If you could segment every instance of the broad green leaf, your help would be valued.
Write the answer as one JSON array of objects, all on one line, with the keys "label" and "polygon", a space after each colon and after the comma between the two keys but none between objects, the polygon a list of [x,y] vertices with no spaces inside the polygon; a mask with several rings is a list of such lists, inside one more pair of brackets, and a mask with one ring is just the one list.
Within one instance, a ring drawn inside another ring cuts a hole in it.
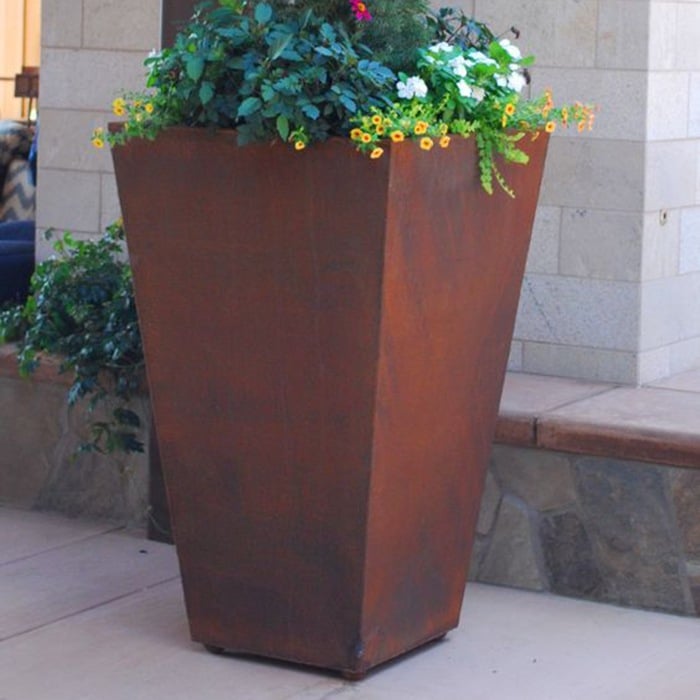
[{"label": "broad green leaf", "polygon": [[271,19],[273,14],[271,6],[266,3],[261,3],[256,5],[255,12],[255,19],[258,23],[263,25],[268,23]]},{"label": "broad green leaf", "polygon": [[238,110],[237,117],[246,117],[251,115],[260,110],[262,105],[262,101],[257,97],[248,97],[243,101]]},{"label": "broad green leaf", "polygon": [[279,115],[276,121],[276,125],[277,131],[281,139],[286,142],[289,137],[290,127],[288,118],[284,115]]},{"label": "broad green leaf", "polygon": [[208,104],[214,96],[215,92],[213,84],[209,81],[205,81],[201,86],[199,92],[199,97],[203,105]]},{"label": "broad green leaf", "polygon": [[269,58],[273,61],[277,59],[284,51],[292,40],[293,36],[292,34],[286,34],[277,38],[271,45],[269,49]]},{"label": "broad green leaf", "polygon": [[204,69],[204,60],[199,56],[192,56],[187,59],[186,64],[186,71],[189,78],[193,81],[198,81],[202,76]]}]

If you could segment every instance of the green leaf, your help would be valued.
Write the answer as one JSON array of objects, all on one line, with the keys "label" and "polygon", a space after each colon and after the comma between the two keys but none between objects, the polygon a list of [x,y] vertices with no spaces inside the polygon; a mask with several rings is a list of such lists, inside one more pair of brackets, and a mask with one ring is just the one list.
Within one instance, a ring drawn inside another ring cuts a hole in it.
[{"label": "green leaf", "polygon": [[248,97],[243,101],[238,110],[237,115],[240,118],[249,116],[260,110],[262,106],[262,101],[257,97]]},{"label": "green leaf", "polygon": [[315,105],[311,104],[307,104],[302,106],[301,111],[309,118],[313,120],[317,120],[320,116],[320,111]]},{"label": "green leaf", "polygon": [[268,23],[272,18],[273,12],[271,6],[266,3],[261,3],[256,5],[255,12],[255,19],[259,24],[263,25]]},{"label": "green leaf", "polygon": [[272,43],[269,50],[269,58],[273,61],[279,58],[279,57],[285,50],[293,38],[293,34],[286,34],[279,37],[274,41]]},{"label": "green leaf", "polygon": [[214,97],[215,91],[214,87],[212,83],[208,81],[201,84],[199,92],[199,97],[203,105],[208,104],[212,99]]},{"label": "green leaf", "polygon": [[281,139],[285,142],[289,139],[290,127],[288,118],[284,115],[279,115],[276,121],[276,125],[277,131]]},{"label": "green leaf", "polygon": [[198,81],[201,77],[204,71],[204,66],[205,64],[203,58],[195,55],[187,58],[186,67],[187,76],[193,81]]}]

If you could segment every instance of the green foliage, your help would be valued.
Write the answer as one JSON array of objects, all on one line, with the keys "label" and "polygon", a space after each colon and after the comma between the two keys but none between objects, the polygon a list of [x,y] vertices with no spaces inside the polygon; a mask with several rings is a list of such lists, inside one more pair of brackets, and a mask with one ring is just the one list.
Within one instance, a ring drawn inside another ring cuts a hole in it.
[{"label": "green foliage", "polygon": [[[100,128],[93,136],[94,145],[119,144],[134,136],[150,138],[169,125],[236,129],[240,143],[280,141],[293,143],[297,150],[334,135],[350,137],[373,158],[381,158],[388,140],[417,139],[427,152],[437,143],[446,149],[452,137],[476,138],[480,160],[481,183],[491,193],[494,181],[512,195],[496,165],[496,156],[508,162],[523,163],[528,159],[511,136],[575,123],[579,131],[593,127],[594,110],[588,105],[555,108],[550,95],[523,98],[533,57],[522,56],[518,48],[457,8],[448,7],[432,12],[428,0],[217,0],[200,5],[189,24],[178,34],[173,46],[149,57],[148,93],[127,95],[114,101],[114,113],[127,118],[122,130],[106,137]],[[508,30],[517,38],[518,30]]]},{"label": "green foliage", "polygon": [[[285,142],[293,133],[304,143],[346,133],[352,116],[376,106],[387,105],[395,77],[391,70],[372,58],[369,49],[352,41],[343,23],[329,21],[310,10],[278,13],[271,4],[257,3],[243,13],[228,5],[205,5],[199,9],[191,22],[177,37],[173,46],[146,60],[150,72],[147,84],[155,93],[139,98],[131,95],[124,106],[131,116],[140,109],[141,119],[129,119],[121,139],[135,135],[151,137],[163,126],[177,124],[237,129],[240,143],[281,139]],[[143,104],[151,104],[154,110],[150,116],[143,113]]]},{"label": "green foliage", "polygon": [[38,265],[31,282],[31,293],[25,305],[0,313],[0,337],[15,337],[18,343],[20,372],[27,376],[36,370],[45,352],[60,358],[60,372],[72,372],[74,377],[68,393],[68,401],[71,406],[85,398],[91,410],[110,396],[117,399],[109,420],[92,422],[92,439],[83,449],[104,452],[143,452],[143,444],[140,439],[141,419],[128,405],[143,388],[144,369],[141,340],[134,300],[130,267],[123,257],[123,230],[119,222],[109,227],[98,241],[79,241],[66,233],[54,243],[56,255]]}]

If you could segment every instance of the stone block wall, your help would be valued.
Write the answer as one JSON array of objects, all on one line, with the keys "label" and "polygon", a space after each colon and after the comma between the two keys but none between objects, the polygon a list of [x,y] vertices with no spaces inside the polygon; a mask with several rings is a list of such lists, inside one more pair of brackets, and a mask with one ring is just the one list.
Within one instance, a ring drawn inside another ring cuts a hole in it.
[{"label": "stone block wall", "polygon": [[[160,0],[42,0],[42,62],[41,66],[39,184],[37,222],[39,229],[69,229],[80,235],[95,235],[120,214],[110,155],[107,150],[98,151],[90,146],[90,136],[95,126],[104,126],[110,118],[110,104],[119,91],[142,87],[145,72],[143,62],[149,51],[159,45],[160,29]],[[39,258],[49,253],[47,245],[39,235]]]},{"label": "stone block wall", "polygon": [[595,130],[582,136],[559,132],[552,140],[537,223],[522,296],[510,367],[530,372],[638,384],[700,365],[700,319],[690,300],[700,291],[700,165],[700,5],[696,2],[664,2],[653,0],[537,0],[514,3],[509,0],[475,0],[462,3],[465,9],[505,31],[512,23],[522,31],[520,46],[537,57],[532,89],[552,88],[559,101],[580,99],[601,105]]},{"label": "stone block wall", "polygon": [[697,516],[700,509],[700,471],[652,464],[496,445],[492,457],[477,528],[477,537],[471,565],[471,578],[482,582],[505,585],[616,604],[700,616],[700,527]]}]

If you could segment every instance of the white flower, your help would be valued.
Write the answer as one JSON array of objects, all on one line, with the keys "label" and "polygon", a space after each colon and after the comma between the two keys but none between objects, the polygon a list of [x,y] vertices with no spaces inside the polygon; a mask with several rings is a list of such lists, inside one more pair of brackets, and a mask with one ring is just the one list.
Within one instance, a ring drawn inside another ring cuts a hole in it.
[{"label": "white flower", "polygon": [[525,76],[519,72],[513,72],[509,77],[507,83],[508,87],[516,92],[520,93],[527,83]]},{"label": "white flower", "polygon": [[473,90],[471,86],[467,84],[465,80],[460,80],[457,84],[457,86],[461,96],[465,98],[473,97]]},{"label": "white flower", "polygon": [[479,51],[473,51],[470,55],[470,57],[474,62],[486,65],[499,65],[492,57],[486,56],[483,52]]},{"label": "white flower", "polygon": [[522,54],[519,48],[511,43],[509,39],[502,39],[499,43],[508,53],[513,59],[518,60],[522,59]]},{"label": "white flower", "polygon": [[413,97],[424,98],[428,92],[428,88],[423,79],[417,76],[409,77],[405,82],[399,81],[396,85],[399,97],[403,99],[412,99]]},{"label": "white flower", "polygon": [[472,86],[472,97],[479,103],[483,101],[485,97],[486,93],[484,88],[477,86]]},{"label": "white flower", "polygon": [[450,52],[454,48],[446,42],[441,42],[434,45],[429,48],[429,51],[433,53]]},{"label": "white flower", "polygon": [[458,77],[463,78],[467,76],[467,62],[465,58],[460,55],[449,61],[449,66],[454,74]]}]

